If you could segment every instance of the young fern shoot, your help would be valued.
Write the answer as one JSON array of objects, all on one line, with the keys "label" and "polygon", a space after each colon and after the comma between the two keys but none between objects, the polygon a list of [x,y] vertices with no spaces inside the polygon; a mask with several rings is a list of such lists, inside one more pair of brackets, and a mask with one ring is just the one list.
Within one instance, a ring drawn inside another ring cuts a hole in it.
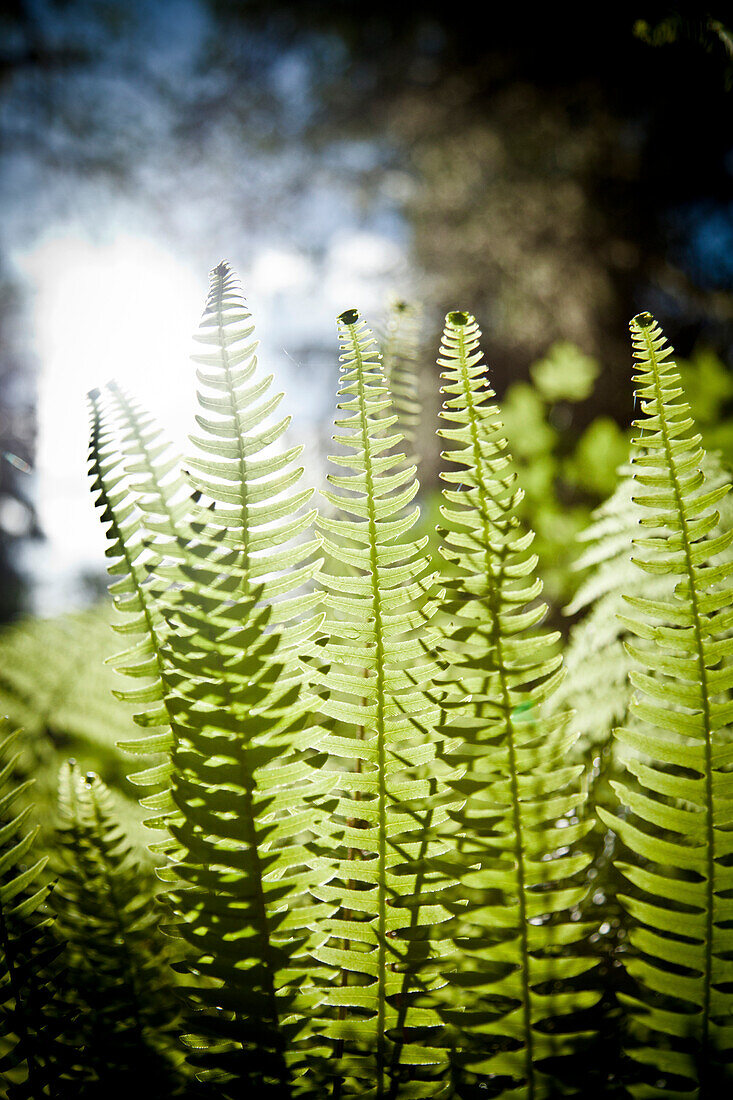
[{"label": "young fern shoot", "polygon": [[603,821],[619,833],[632,858],[617,865],[634,889],[623,901],[633,921],[627,970],[637,983],[637,993],[626,1001],[632,1009],[635,1060],[651,1068],[650,1085],[637,1088],[636,1095],[676,1095],[692,1088],[699,1097],[719,1096],[724,1080],[731,1086],[730,1058],[733,1048],[732,935],[733,898],[733,813],[733,746],[728,729],[733,711],[730,695],[733,684],[733,561],[722,557],[733,541],[733,530],[716,531],[720,516],[717,508],[730,484],[712,486],[703,469],[704,454],[682,391],[671,349],[654,317],[644,312],[630,323],[637,371],[634,377],[642,415],[635,425],[643,432],[633,443],[632,467],[648,537],[635,539],[637,566],[650,576],[668,576],[674,590],[662,597],[628,595],[623,625],[641,641],[625,645],[638,667],[629,675],[636,692],[630,706],[635,725],[615,731],[631,781],[613,785],[626,814],[620,818],[598,809]]},{"label": "young fern shoot", "polygon": [[314,669],[314,683],[322,687],[321,707],[329,732],[322,746],[329,751],[335,782],[329,839],[335,862],[333,879],[313,892],[318,899],[335,907],[334,915],[320,921],[326,939],[316,956],[337,973],[326,997],[323,1034],[335,1044],[333,1096],[386,1097],[438,1097],[447,1095],[447,1053],[442,1021],[431,999],[445,949],[440,926],[450,915],[440,902],[446,872],[432,865],[449,847],[438,835],[448,813],[436,797],[441,788],[440,737],[433,728],[438,712],[429,694],[436,670],[430,654],[428,624],[436,582],[424,553],[425,541],[408,537],[418,518],[418,508],[408,509],[418,490],[414,467],[406,467],[389,395],[372,334],[353,309],[338,318],[341,345],[340,418],[334,440],[347,451],[330,459],[347,472],[328,475],[334,490],[323,493],[337,514],[318,518],[330,567],[321,577],[328,611],[325,668]]},{"label": "young fern shoot", "polygon": [[460,952],[452,979],[458,1015],[468,1046],[461,1060],[471,1072],[508,1078],[504,1096],[534,1100],[551,1095],[558,1084],[543,1067],[544,1059],[574,1051],[575,1036],[568,1014],[594,1004],[598,994],[571,989],[570,982],[594,965],[574,950],[588,930],[581,922],[570,922],[570,910],[581,901],[588,887],[573,880],[589,862],[577,846],[590,827],[573,816],[582,799],[576,784],[583,767],[565,764],[572,739],[566,715],[543,715],[540,704],[554,690],[562,674],[555,634],[537,631],[547,609],[537,601],[542,583],[534,578],[536,559],[529,551],[533,535],[521,531],[515,512],[520,496],[479,344],[480,330],[470,314],[448,313],[439,357],[445,397],[440,435],[451,444],[443,457],[459,468],[440,475],[452,487],[444,490],[444,555],[449,563],[440,650],[447,689],[445,726],[460,741],[452,756],[460,771],[453,784],[466,806],[457,817],[463,892],[456,907]]}]

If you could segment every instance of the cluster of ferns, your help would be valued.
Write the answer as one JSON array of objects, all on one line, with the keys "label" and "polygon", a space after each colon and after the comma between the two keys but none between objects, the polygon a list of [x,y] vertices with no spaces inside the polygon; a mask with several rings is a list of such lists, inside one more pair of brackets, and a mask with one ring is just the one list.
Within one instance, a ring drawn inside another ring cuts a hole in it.
[{"label": "cluster of ferns", "polygon": [[[448,313],[438,358],[442,381],[439,434],[445,443],[438,570],[416,532],[419,515],[414,447],[419,408],[410,352],[419,327],[413,311],[400,304],[379,343],[355,309],[339,316],[340,388],[329,486],[315,511],[271,381],[258,365],[251,317],[233,271],[216,267],[197,337],[198,427],[186,460],[179,460],[149,413],[115,384],[90,394],[92,486],[106,532],[116,628],[128,641],[115,666],[137,682],[115,693],[135,709],[141,736],[123,748],[136,755],[157,879],[134,862],[102,780],[69,764],[61,774],[59,856],[39,857],[30,804],[16,814],[13,745],[20,735],[7,728],[0,777],[0,1071],[9,1097],[135,1095],[277,1098],[540,1098],[571,1095],[718,1097],[733,1058],[733,533],[720,519],[728,482],[710,472],[665,337],[649,313],[631,323],[638,413],[627,480],[633,523],[598,519],[596,535],[631,548],[634,575],[619,600],[622,722],[614,737],[624,776],[605,797],[577,747],[578,723],[562,704],[564,669],[559,634],[547,630],[531,533],[516,518],[521,497],[473,316]],[[595,860],[612,859],[621,917],[612,966],[592,899]]]}]

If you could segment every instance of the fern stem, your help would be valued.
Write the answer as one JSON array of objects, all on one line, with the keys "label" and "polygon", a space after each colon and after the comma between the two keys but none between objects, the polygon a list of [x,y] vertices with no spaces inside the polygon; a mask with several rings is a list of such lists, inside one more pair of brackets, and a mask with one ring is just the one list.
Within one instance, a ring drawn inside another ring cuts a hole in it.
[{"label": "fern stem", "polygon": [[[277,1030],[279,1017],[274,979],[274,962],[270,948],[271,930],[263,888],[260,850],[254,818],[253,780],[245,759],[242,763],[247,814],[246,823],[250,848],[253,860],[257,910],[263,961],[265,965],[267,995],[270,1002],[271,1021],[273,1028]],[[220,274],[217,280],[215,305],[220,343],[220,350],[224,366],[229,398],[236,417],[239,477],[239,487],[241,494],[241,521],[243,532],[250,529],[247,495],[248,475],[247,461],[243,446],[244,432],[239,404],[233,383],[230,360],[228,355],[223,307],[224,277]],[[249,552],[246,540],[243,539],[240,551],[243,568],[243,595],[250,595],[251,589]],[[283,1075],[285,1070],[283,1061]]]},{"label": "fern stem", "polygon": [[[247,838],[254,866],[255,905],[260,936],[261,950],[265,973],[265,991],[270,1004],[271,1026],[277,1031],[279,1019],[274,973],[275,965],[271,950],[271,930],[263,886],[263,877],[259,843],[255,822],[254,795],[254,782],[245,757],[242,762]],[[225,286],[225,273],[218,270],[210,308],[216,315],[219,340],[219,350],[224,367],[228,395],[236,422],[237,462],[239,470],[238,488],[241,494],[240,514],[242,531],[250,530],[248,499],[247,501],[248,467],[243,444],[245,433],[231,371],[231,365],[227,347],[226,321],[224,315],[223,297]],[[242,589],[244,597],[251,594],[250,562],[248,544],[243,538],[239,551],[243,568]],[[283,1082],[287,1078],[284,1060],[282,1066]]]},{"label": "fern stem", "polygon": [[[343,1083],[343,1078],[337,1075],[333,1080],[332,1100],[340,1100]],[[343,1056],[344,1046],[344,1039],[338,1039],[335,1048],[335,1054],[338,1061]],[[348,969],[342,967],[340,979],[340,983],[343,988],[348,985],[349,973]],[[348,861],[355,861],[358,857],[358,848],[348,847]],[[346,820],[349,827],[359,828],[363,819],[350,818]],[[341,913],[343,920],[352,920],[351,910],[342,907]],[[346,1006],[341,1006],[338,1011],[339,1019],[345,1020],[347,1016]],[[361,771],[361,760],[357,759],[354,770],[358,775]],[[347,882],[347,888],[352,891],[355,887],[355,882],[350,878]],[[343,940],[345,950],[350,950],[351,942],[348,938]],[[359,739],[363,740],[365,727],[361,726],[358,732]],[[361,792],[355,792],[355,801],[359,801]],[[364,670],[364,676],[368,672]]]}]

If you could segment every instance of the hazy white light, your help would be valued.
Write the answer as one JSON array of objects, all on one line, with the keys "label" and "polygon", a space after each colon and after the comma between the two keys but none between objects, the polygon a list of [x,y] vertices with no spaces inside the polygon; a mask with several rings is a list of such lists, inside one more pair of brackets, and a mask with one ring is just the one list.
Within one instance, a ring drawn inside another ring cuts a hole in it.
[{"label": "hazy white light", "polygon": [[388,237],[364,231],[355,231],[350,233],[345,233],[335,240],[330,251],[330,260],[335,270],[344,270],[363,277],[376,277],[386,275],[393,271],[403,258],[399,245]]},{"label": "hazy white light", "polygon": [[300,289],[308,285],[315,277],[314,265],[304,255],[294,252],[271,248],[267,248],[257,254],[249,276],[248,282],[251,287],[255,288],[261,297],[286,290]]},{"label": "hazy white light", "polygon": [[404,278],[404,255],[398,244],[389,238],[372,233],[357,231],[342,235],[334,241],[328,255],[326,271],[323,282],[324,298],[335,315],[347,307],[357,307],[364,317],[373,322],[374,317],[383,310],[386,298],[385,287]]},{"label": "hazy white light", "polygon": [[40,367],[37,459],[40,522],[49,541],[50,569],[57,576],[101,561],[102,531],[86,488],[88,433],[86,392],[114,378],[155,414],[169,435],[182,447],[191,424],[193,409],[193,377],[191,333],[196,329],[206,291],[206,275],[201,279],[153,242],[122,235],[102,246],[69,234],[47,239],[19,261],[22,269],[35,291],[31,323]]}]

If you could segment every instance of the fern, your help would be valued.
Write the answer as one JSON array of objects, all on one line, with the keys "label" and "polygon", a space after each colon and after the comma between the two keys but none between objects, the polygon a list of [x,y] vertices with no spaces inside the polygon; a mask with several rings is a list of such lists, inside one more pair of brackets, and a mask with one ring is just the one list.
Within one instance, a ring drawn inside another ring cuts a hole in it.
[{"label": "fern", "polygon": [[[727,473],[703,454],[660,330],[647,314],[632,323],[643,417],[629,478],[595,519],[583,563],[594,568],[574,604],[587,618],[573,633],[567,683],[555,633],[546,631],[531,533],[521,526],[521,496],[472,316],[455,311],[447,316],[439,358],[445,394],[440,433],[447,442],[441,534],[445,576],[435,575],[417,528],[414,440],[418,413],[413,365],[419,324],[414,310],[395,305],[380,353],[355,309],[340,316],[341,364],[335,466],[314,537],[314,515],[271,379],[259,370],[251,316],[234,274],[224,262],[214,270],[199,333],[197,430],[184,468],[146,412],[116,385],[91,393],[93,484],[108,532],[118,630],[134,644],[114,662],[141,684],[115,693],[139,710],[132,752],[159,757],[137,780],[154,788],[143,800],[163,838],[166,930],[177,938],[187,1058],[206,1094],[304,1098],[469,1096],[476,1090],[526,1100],[597,1089],[605,1066],[577,1067],[567,1055],[600,1050],[594,1028],[619,983],[613,978],[600,1007],[595,961],[621,949],[623,928],[600,944],[586,915],[602,890],[607,912],[618,918],[607,861],[613,846],[590,868],[593,823],[583,788],[583,759],[592,752],[627,770],[614,789],[623,809],[600,817],[632,854],[613,871],[630,883],[620,900],[632,932],[622,1004],[629,1012],[634,1095],[715,1095],[733,1060],[733,815],[733,710],[733,534],[724,501]],[[168,1014],[155,902],[114,819],[103,785],[71,768],[63,779],[64,854],[57,893],[58,929],[47,938],[40,863],[22,869],[24,810],[0,822],[2,928],[19,911],[25,923],[18,936],[3,939],[6,961],[19,943],[30,999],[0,975],[9,1028],[0,1063],[17,1095],[47,1095],[59,1015],[45,1034],[37,1021],[61,931],[69,939],[65,1021],[72,1055],[55,1066],[62,1091],[89,1095],[143,1057],[159,1095],[185,1087],[154,1017]],[[57,729],[75,665],[33,684],[11,660],[3,684],[38,730]],[[620,720],[617,758],[605,745],[610,724]],[[78,737],[101,752],[110,740],[103,732]],[[600,1028],[608,1038],[621,1010],[614,1007]],[[4,906],[20,879],[22,905]],[[610,800],[591,772],[595,801]]]},{"label": "fern", "polygon": [[[134,715],[134,721],[145,730],[154,730],[142,738],[124,743],[129,752],[145,755],[158,754],[158,763],[131,777],[137,784],[156,787],[155,792],[141,800],[143,807],[156,811],[156,816],[145,821],[150,827],[166,830],[173,805],[170,795],[170,757],[172,738],[164,697],[162,676],[164,665],[162,648],[167,628],[156,599],[151,570],[161,559],[148,550],[149,532],[125,468],[127,456],[117,447],[118,433],[114,417],[98,389],[89,393],[91,420],[90,473],[97,504],[102,509],[101,522],[107,527],[108,545],[105,555],[113,561],[107,568],[110,575],[118,578],[109,587],[116,609],[123,614],[121,621],[113,622],[113,628],[123,636],[135,638],[134,644],[114,658],[117,670],[144,682],[140,688],[114,691],[117,698],[145,706]],[[166,837],[153,848],[165,852],[170,846],[170,836]],[[139,430],[145,432],[148,426],[146,417]]]},{"label": "fern", "polygon": [[[587,755],[612,749],[612,729],[633,720],[629,708],[633,689],[627,677],[635,663],[624,647],[630,631],[617,616],[625,610],[624,595],[644,595],[656,598],[672,596],[676,582],[671,574],[648,575],[635,565],[633,544],[644,510],[633,501],[635,486],[631,470],[624,467],[624,474],[612,496],[595,512],[593,521],[580,538],[584,548],[574,568],[589,572],[565,613],[572,616],[584,611],[584,617],[572,631],[565,655],[567,676],[555,696],[555,705],[573,709],[573,726],[579,733],[579,746]],[[711,489],[729,482],[730,475],[715,455],[706,455],[701,465]],[[715,529],[718,535],[733,525],[733,502],[727,495],[719,504],[720,520]],[[733,558],[733,547],[722,552],[726,558]]]},{"label": "fern", "polygon": [[382,368],[398,419],[397,423],[411,462],[415,461],[414,452],[420,417],[420,408],[416,367],[419,343],[420,321],[420,308],[398,298],[390,306],[386,324],[380,342],[382,358]]},{"label": "fern", "polygon": [[192,977],[184,988],[194,1013],[186,1040],[202,1080],[216,1080],[219,1096],[240,1096],[245,1082],[263,1096],[318,1095],[318,1048],[310,1018],[318,998],[317,971],[309,950],[310,924],[318,913],[307,890],[329,875],[328,863],[313,854],[304,841],[316,830],[321,777],[310,761],[319,733],[309,728],[309,701],[297,655],[319,625],[318,592],[303,592],[321,564],[312,558],[319,542],[306,538],[313,514],[301,510],[311,491],[293,491],[303,471],[293,465],[300,448],[272,452],[288,422],[269,422],[281,395],[269,395],[272,376],[260,377],[251,337],[250,315],[232,272],[224,263],[215,269],[198,339],[212,348],[195,359],[209,369],[198,371],[201,434],[191,438],[197,451],[188,463],[190,480],[202,498],[190,519],[190,536],[165,551],[180,558],[175,566],[178,588],[165,610],[171,629],[166,647],[164,680],[174,736],[172,797],[178,812],[169,825],[179,846],[172,871],[179,881],[171,896],[177,932],[191,948],[181,968]]},{"label": "fern", "polygon": [[458,689],[457,698],[445,700],[447,728],[462,741],[452,757],[466,772],[453,783],[467,803],[457,820],[462,833],[463,893],[456,911],[461,924],[459,969],[452,979],[463,1011],[459,1020],[473,1046],[462,1059],[473,1072],[509,1078],[504,1095],[533,1098],[550,1095],[556,1086],[543,1064],[547,1058],[572,1051],[577,1044],[569,1014],[595,1003],[598,994],[576,990],[571,982],[594,964],[578,950],[588,927],[570,920],[570,910],[582,900],[587,887],[574,878],[587,867],[588,857],[577,847],[591,824],[573,817],[582,801],[576,785],[582,766],[567,766],[565,757],[574,739],[564,715],[543,715],[539,705],[554,691],[562,674],[555,634],[536,632],[547,610],[537,599],[542,584],[533,578],[537,558],[528,553],[533,534],[520,531],[515,513],[520,496],[479,345],[480,333],[474,319],[463,312],[448,313],[439,358],[446,397],[440,434],[452,444],[443,457],[459,468],[441,475],[454,488],[444,489],[444,555],[452,567],[444,582],[448,591],[441,649],[448,685]]},{"label": "fern", "polygon": [[432,865],[449,847],[438,834],[447,810],[435,799],[440,789],[439,738],[432,726],[438,711],[426,693],[436,670],[423,642],[436,583],[423,552],[426,540],[412,541],[407,537],[417,520],[418,509],[406,510],[418,491],[414,466],[407,468],[399,447],[402,437],[391,430],[396,420],[372,335],[353,309],[338,318],[342,353],[338,434],[333,438],[348,451],[331,459],[349,473],[328,475],[335,490],[323,493],[337,514],[318,520],[332,571],[321,575],[329,615],[324,668],[314,670],[314,681],[322,690],[321,706],[329,733],[322,745],[329,751],[335,783],[329,842],[335,862],[334,879],[314,891],[317,898],[340,908],[320,924],[326,938],[316,957],[341,973],[323,1001],[327,1017],[321,1031],[335,1044],[333,1095],[438,1097],[446,1094],[447,1055],[441,1019],[431,1001],[444,949],[439,925],[449,916],[438,897],[446,884],[445,871]]},{"label": "fern", "polygon": [[717,1056],[728,1061],[732,1047],[730,969],[733,872],[731,866],[730,802],[733,797],[733,745],[727,732],[733,672],[730,661],[733,589],[730,582],[733,563],[719,559],[733,541],[733,530],[713,534],[720,517],[717,507],[730,486],[710,487],[702,467],[704,455],[679,384],[679,375],[661,330],[650,314],[641,314],[630,324],[638,367],[635,380],[643,417],[632,463],[648,537],[636,539],[636,563],[647,575],[668,577],[675,590],[667,597],[627,596],[629,612],[621,621],[642,643],[627,643],[628,652],[645,671],[633,670],[630,680],[637,691],[630,708],[638,724],[616,731],[620,743],[627,751],[626,768],[639,785],[613,784],[626,813],[620,819],[599,811],[628,847],[634,861],[618,865],[635,890],[623,899],[633,920],[631,940],[635,953],[626,966],[639,987],[631,1000],[637,1036],[651,1036],[656,1046],[633,1047],[633,1058],[663,1074],[661,1085],[636,1090],[638,1096],[680,1091],[694,1083],[700,1096],[716,1096],[724,1071]]},{"label": "fern", "polygon": [[78,1050],[85,1077],[77,1083],[76,1096],[95,1096],[102,1087],[115,1091],[125,1083],[150,1096],[175,1095],[177,1088],[171,1043],[176,1014],[167,967],[167,950],[156,925],[160,914],[153,893],[153,876],[132,858],[130,845],[116,821],[110,793],[93,772],[83,776],[75,764],[63,766],[59,782],[59,811],[58,880],[52,899],[59,929],[67,943],[67,985],[71,985],[78,1019],[70,1038]]},{"label": "fern", "polygon": [[[212,273],[210,289],[197,340],[213,350],[193,356],[200,386],[198,400],[203,412],[195,417],[203,434],[190,437],[198,452],[189,459],[186,477],[202,499],[191,521],[191,529],[202,543],[194,553],[197,567],[217,548],[224,563],[236,563],[236,590],[246,597],[255,591],[271,605],[271,620],[285,623],[294,618],[300,624],[292,635],[293,645],[297,634],[306,635],[316,627],[316,618],[303,622],[305,614],[319,603],[318,593],[298,591],[317,573],[318,563],[311,560],[319,545],[317,540],[299,541],[312,525],[315,512],[302,510],[314,491],[307,488],[291,492],[302,478],[303,468],[294,465],[302,446],[276,450],[291,419],[272,420],[284,394],[269,392],[274,376],[259,374],[251,318],[235,275],[224,261]],[[210,570],[215,574],[218,561],[216,553]],[[284,643],[289,644],[287,628],[282,630]]]},{"label": "fern", "polygon": [[64,1053],[56,1040],[64,1010],[54,1002],[55,963],[63,945],[49,933],[52,919],[47,906],[49,887],[42,874],[49,857],[39,856],[34,846],[39,827],[28,828],[31,805],[17,813],[13,804],[28,784],[17,785],[12,776],[17,757],[10,752],[17,746],[18,731],[12,733],[4,719],[0,723],[0,912],[0,1077],[9,1100],[35,1099],[54,1096],[53,1086],[65,1061]]},{"label": "fern", "polygon": [[[125,473],[130,479],[130,490],[143,517],[145,531],[173,540],[185,532],[191,506],[189,487],[180,469],[180,458],[151,415],[133,398],[112,381],[107,388],[110,413],[116,429],[116,447],[124,462]],[[147,570],[152,573],[155,569],[151,563]],[[149,539],[145,545],[149,550],[152,544]]]}]

